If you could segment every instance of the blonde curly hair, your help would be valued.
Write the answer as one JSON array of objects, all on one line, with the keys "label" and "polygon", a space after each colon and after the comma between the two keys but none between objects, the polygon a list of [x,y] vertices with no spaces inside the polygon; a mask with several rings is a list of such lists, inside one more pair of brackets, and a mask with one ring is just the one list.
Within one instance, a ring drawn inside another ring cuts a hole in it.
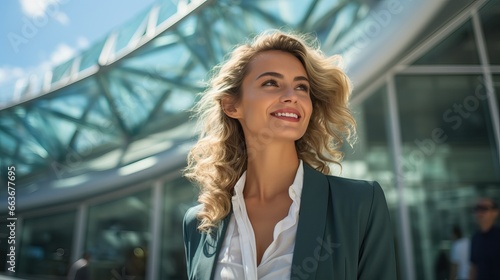
[{"label": "blonde curly hair", "polygon": [[203,94],[194,109],[201,130],[198,141],[189,152],[184,175],[201,188],[198,200],[204,206],[197,216],[200,221],[198,230],[210,232],[230,211],[234,185],[246,169],[248,157],[243,130],[238,120],[228,117],[223,111],[221,101],[226,97],[232,97],[237,103],[241,98],[243,78],[247,75],[249,62],[259,53],[271,50],[278,50],[290,53],[297,57],[303,65],[308,76],[310,84],[310,93],[313,109],[308,127],[303,137],[296,141],[297,156],[309,165],[326,174],[330,173],[329,162],[340,165],[343,155],[340,149],[346,139],[349,142],[354,139],[356,123],[348,107],[348,102],[351,91],[350,81],[339,65],[339,56],[326,57],[320,50],[317,39],[303,34],[296,34],[273,30],[258,35],[249,43],[236,47],[224,63],[215,67],[208,88]]}]

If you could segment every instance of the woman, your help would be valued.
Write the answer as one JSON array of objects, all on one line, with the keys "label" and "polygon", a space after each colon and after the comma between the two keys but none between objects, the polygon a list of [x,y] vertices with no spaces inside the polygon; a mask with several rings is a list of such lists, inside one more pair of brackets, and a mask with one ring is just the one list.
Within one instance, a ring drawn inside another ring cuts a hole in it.
[{"label": "woman", "polygon": [[271,30],[258,36],[250,43],[237,47],[226,62],[219,67],[212,78],[209,89],[203,95],[196,108],[201,126],[201,135],[188,156],[188,165],[185,175],[200,186],[199,205],[187,210],[184,221],[184,237],[189,279],[396,279],[393,240],[387,207],[383,193],[378,183],[346,179],[328,175],[330,163],[339,164],[342,155],[338,148],[354,134],[355,122],[347,106],[350,93],[350,81],[339,67],[337,57],[324,57],[316,43],[309,43],[305,37]]}]

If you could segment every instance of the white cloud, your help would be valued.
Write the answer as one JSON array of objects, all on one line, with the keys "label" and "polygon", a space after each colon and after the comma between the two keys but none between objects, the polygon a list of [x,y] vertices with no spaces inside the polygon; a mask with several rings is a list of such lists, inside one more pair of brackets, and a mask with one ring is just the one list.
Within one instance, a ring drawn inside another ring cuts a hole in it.
[{"label": "white cloud", "polygon": [[88,48],[90,44],[89,40],[85,37],[83,36],[81,36],[77,38],[77,47],[81,50]]},{"label": "white cloud", "polygon": [[74,47],[64,43],[60,43],[49,55],[44,55],[44,60],[36,66],[22,68],[22,67],[6,65],[0,65],[0,85],[14,81],[22,78],[26,78],[30,75],[42,75],[46,71],[48,71],[72,58],[77,55],[83,50],[90,46],[89,40],[83,36],[79,36],[77,39]]},{"label": "white cloud", "polygon": [[6,65],[0,67],[0,84],[2,84],[8,81],[9,81],[20,78],[25,76],[25,70],[19,67],[14,67]]},{"label": "white cloud", "polygon": [[66,44],[62,43],[57,46],[50,56],[49,62],[52,67],[62,63],[73,57],[76,53],[74,48],[71,47]]},{"label": "white cloud", "polygon": [[59,12],[54,15],[54,19],[63,25],[68,25],[69,21],[69,18],[65,13]]},{"label": "white cloud", "polygon": [[60,0],[19,0],[21,7],[21,9],[24,15],[31,18],[36,17],[48,16],[53,18],[61,24],[66,25],[69,23],[69,17],[64,12],[60,11],[61,5]]},{"label": "white cloud", "polygon": [[22,78],[27,78],[27,76],[33,74],[40,75],[49,70],[60,64],[65,62],[75,56],[76,52],[76,49],[71,47],[67,44],[61,43],[55,49],[48,57],[46,60],[34,67],[27,67],[25,68],[9,66],[8,65],[0,66],[0,85]]},{"label": "white cloud", "polygon": [[43,0],[39,1],[31,0],[20,0],[22,11],[25,15],[32,17],[41,16],[45,14],[45,11],[50,3],[50,2],[54,2],[56,1],[48,0]]}]

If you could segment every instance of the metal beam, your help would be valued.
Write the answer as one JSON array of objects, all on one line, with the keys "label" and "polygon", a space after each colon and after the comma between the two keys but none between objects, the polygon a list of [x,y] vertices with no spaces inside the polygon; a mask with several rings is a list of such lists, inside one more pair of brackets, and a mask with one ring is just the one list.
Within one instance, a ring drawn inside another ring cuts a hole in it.
[{"label": "metal beam", "polygon": [[97,82],[97,83],[101,89],[102,92],[107,102],[115,121],[126,140],[126,142],[129,142],[130,138],[131,138],[128,129],[125,124],[123,119],[121,117],[115,102],[114,102],[113,98],[109,89],[109,86],[103,74],[96,76]]},{"label": "metal beam", "polygon": [[46,143],[41,139],[39,137],[35,131],[33,131],[33,128],[29,125],[20,117],[16,114],[12,114],[13,118],[16,122],[24,127],[26,132],[36,141],[43,150],[45,150],[51,159],[57,159],[57,156],[54,155],[53,152],[50,147],[47,147],[47,143]]},{"label": "metal beam", "polygon": [[163,104],[168,97],[169,97],[173,90],[169,89],[165,91],[164,91],[160,98],[156,102],[154,108],[152,109],[142,125],[138,126],[134,132],[135,135],[139,135],[141,131],[143,131],[151,121],[156,113],[160,110],[163,105]]},{"label": "metal beam", "polygon": [[[198,92],[204,88],[197,87],[179,82],[178,80],[167,78],[157,73],[151,72],[145,70],[132,68],[130,67],[120,67],[119,69],[127,72],[142,76],[148,75],[155,79],[157,79],[169,84],[171,84],[178,88],[181,88],[190,91],[194,92]],[[191,82],[193,81],[188,81]]]}]

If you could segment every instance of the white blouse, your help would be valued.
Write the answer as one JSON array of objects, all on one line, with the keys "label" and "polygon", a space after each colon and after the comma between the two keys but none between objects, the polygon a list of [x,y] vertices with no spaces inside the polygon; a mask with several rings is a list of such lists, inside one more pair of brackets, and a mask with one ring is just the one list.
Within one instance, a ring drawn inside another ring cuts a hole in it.
[{"label": "white blouse", "polygon": [[303,184],[303,164],[301,159],[294,181],[289,188],[289,194],[292,201],[288,214],[285,218],[277,223],[274,229],[272,242],[263,254],[260,264],[257,266],[256,244],[253,229],[247,214],[243,194],[246,178],[246,170],[242,175],[234,187],[235,193],[232,198],[233,211],[221,249],[215,270],[215,279],[219,280],[231,280],[235,279],[240,280],[265,280],[290,279],[291,273],[291,267],[297,227],[301,193]]}]

